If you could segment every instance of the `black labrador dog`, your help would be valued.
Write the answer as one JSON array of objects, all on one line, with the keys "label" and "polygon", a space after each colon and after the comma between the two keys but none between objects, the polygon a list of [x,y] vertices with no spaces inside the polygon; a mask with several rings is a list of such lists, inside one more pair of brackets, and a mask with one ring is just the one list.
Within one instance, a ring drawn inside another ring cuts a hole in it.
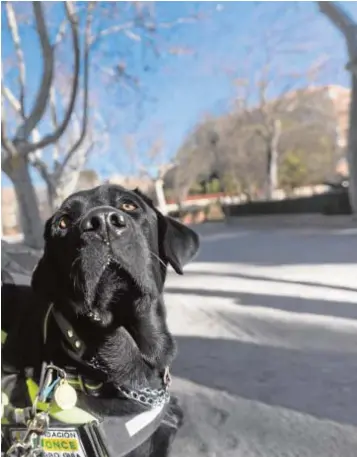
[{"label": "black labrador dog", "polygon": [[[4,354],[5,362],[18,370],[32,368],[32,376],[39,380],[41,373],[41,363],[45,360],[67,371],[69,378],[81,379],[82,391],[78,393],[80,403],[95,416],[111,418],[112,429],[107,429],[105,435],[110,443],[111,457],[123,456],[124,441],[128,438],[129,457],[168,457],[171,442],[182,422],[183,414],[175,397],[169,395],[169,369],[176,353],[175,342],[167,327],[163,291],[168,265],[172,266],[176,273],[182,274],[184,265],[194,257],[199,247],[199,236],[191,229],[157,211],[150,200],[137,190],[131,191],[117,185],[104,185],[93,189],[76,193],[66,199],[60,208],[46,223],[44,253],[33,273],[31,290],[26,298],[30,304],[17,319],[19,325],[10,332]],[[135,445],[136,432],[132,432],[130,439],[115,429],[113,419],[152,411],[161,404],[162,412],[159,423],[146,438]],[[101,386],[96,390],[86,386],[91,383]]]}]

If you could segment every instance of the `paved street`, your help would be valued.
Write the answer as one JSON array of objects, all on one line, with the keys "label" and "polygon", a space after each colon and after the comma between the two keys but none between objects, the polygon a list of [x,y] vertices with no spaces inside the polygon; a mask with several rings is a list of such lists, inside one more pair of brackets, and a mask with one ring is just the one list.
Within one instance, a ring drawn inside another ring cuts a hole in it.
[{"label": "paved street", "polygon": [[228,226],[213,224],[201,226],[203,246],[199,256],[182,277],[170,273],[166,295],[170,327],[177,337],[180,351],[174,366],[174,388],[180,395],[186,414],[186,422],[174,445],[174,457],[208,456],[213,457],[357,457],[357,229],[328,228],[323,226],[311,227],[302,224],[283,228],[242,225]]}]

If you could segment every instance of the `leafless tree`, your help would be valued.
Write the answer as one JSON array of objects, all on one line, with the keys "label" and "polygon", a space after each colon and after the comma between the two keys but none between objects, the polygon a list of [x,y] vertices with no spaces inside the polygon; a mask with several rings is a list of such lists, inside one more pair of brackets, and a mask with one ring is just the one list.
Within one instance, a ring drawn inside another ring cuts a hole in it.
[{"label": "leafless tree", "polygon": [[190,187],[200,174],[218,172],[222,180],[226,180],[240,192],[244,192],[249,197],[253,194],[264,193],[266,198],[271,198],[279,183],[279,166],[281,153],[280,142],[287,129],[285,120],[301,101],[298,87],[311,88],[327,62],[322,58],[306,68],[296,69],[284,57],[286,53],[301,52],[295,49],[290,39],[291,31],[281,26],[279,19],[264,30],[259,24],[259,34],[245,45],[245,58],[240,57],[238,69],[234,70],[232,80],[236,87],[236,97],[229,112],[220,118],[206,120],[198,125],[184,142],[177,155],[178,166],[175,171],[174,185],[177,195],[185,195]]},{"label": "leafless tree", "polygon": [[[56,142],[61,136],[68,126],[77,95],[79,83],[80,51],[79,47],[78,24],[73,5],[69,3],[65,4],[66,15],[71,31],[73,49],[74,69],[77,76],[73,78],[70,99],[64,118],[60,123],[57,129],[35,142],[31,141],[30,136],[33,132],[45,113],[49,97],[54,74],[54,47],[51,43],[46,25],[42,2],[33,2],[33,12],[43,60],[43,69],[42,80],[35,98],[33,106],[29,113],[25,113],[25,99],[28,95],[26,90],[25,73],[25,62],[21,44],[18,24],[12,2],[6,2],[6,9],[8,24],[16,52],[19,78],[19,97],[17,98],[6,84],[2,76],[2,127],[1,131],[2,151],[2,169],[13,183],[20,211],[21,224],[24,232],[25,242],[34,247],[40,247],[42,226],[35,190],[31,180],[29,168],[30,155],[37,150],[40,150]],[[19,119],[15,132],[11,139],[6,122],[5,99],[13,107]]]},{"label": "leafless tree", "polygon": [[139,152],[137,139],[133,134],[126,137],[126,152],[131,158],[135,170],[139,178],[145,178],[151,180],[153,185],[154,195],[158,209],[164,214],[167,214],[167,203],[164,189],[165,177],[169,171],[173,169],[176,165],[174,161],[168,160],[165,156],[165,149],[164,142],[161,136],[159,134],[154,140],[153,139],[143,152]]},{"label": "leafless tree", "polygon": [[345,68],[350,71],[351,77],[351,97],[349,117],[348,152],[349,172],[350,179],[349,188],[350,201],[353,213],[357,215],[357,124],[357,24],[338,3],[333,1],[327,2],[321,2],[317,2],[319,9],[331,22],[343,36],[345,40],[349,60]]},{"label": "leafless tree", "polygon": [[211,173],[214,167],[214,161],[216,150],[216,143],[217,135],[215,131],[215,119],[211,118],[205,118],[198,123],[190,133],[181,146],[176,154],[175,161],[176,166],[168,172],[166,179],[167,185],[172,189],[174,197],[180,207],[186,197],[191,187],[200,176],[204,177]]},{"label": "leafless tree", "polygon": [[[274,129],[270,137],[268,120],[274,116],[281,124],[278,141],[279,153],[275,158],[277,162],[275,171],[276,187],[290,189],[298,185],[320,183],[333,173],[335,161],[337,157],[335,145],[336,115],[333,104],[329,97],[328,87],[307,87],[281,94],[282,99],[266,99],[262,104],[250,105],[242,91],[230,113],[214,118],[207,118],[198,125],[187,139],[179,151],[176,158],[177,164],[171,184],[178,199],[185,197],[189,189],[200,176],[209,176],[213,171],[217,174],[225,191],[245,195],[247,199],[262,197],[265,190],[264,185],[267,181],[267,147],[274,136]],[[244,84],[240,80],[239,87]]]},{"label": "leafless tree", "polygon": [[[97,154],[103,154],[106,150],[108,143],[108,133],[103,120],[97,115],[93,115],[88,123],[86,134],[80,144],[77,144],[81,133],[81,125],[80,120],[77,115],[73,112],[71,123],[61,141],[59,141],[54,145],[52,154],[53,164],[46,163],[43,159],[41,150],[36,151],[29,156],[30,164],[38,171],[46,186],[47,200],[49,210],[52,213],[56,210],[68,195],[74,192],[77,186],[81,171],[85,166],[92,151],[95,149]],[[37,136],[37,130],[34,130],[32,137]],[[55,123],[57,118],[52,119]],[[71,153],[72,149],[76,151]]]},{"label": "leafless tree", "polygon": [[[75,182],[82,167],[96,140],[90,120],[89,80],[96,46],[109,36],[115,34],[123,36],[135,43],[149,43],[154,46],[153,34],[160,27],[168,28],[178,23],[189,22],[189,18],[181,18],[171,23],[158,24],[151,11],[152,5],[148,7],[140,2],[126,2],[124,6],[118,2],[113,5],[100,2],[71,2],[67,1],[56,5],[64,8],[63,20],[52,23],[48,12],[52,5],[41,2],[32,2],[32,6],[22,3],[6,2],[5,7],[8,29],[16,56],[17,90],[13,89],[13,80],[9,81],[6,74],[2,73],[2,117],[1,122],[2,170],[10,179],[14,186],[25,243],[35,248],[42,247],[42,222],[35,189],[30,172],[31,165],[36,167],[45,181],[49,200],[53,207],[63,195],[64,178],[71,171],[71,183]],[[27,25],[33,28],[38,40],[43,68],[40,84],[34,98],[25,74],[31,72],[30,68],[26,68],[25,45],[21,30]],[[57,67],[61,56],[67,66],[67,82],[68,90],[66,96],[59,94],[57,82],[63,70]],[[125,62],[121,61],[117,66],[113,62],[112,69],[116,68],[115,77],[123,82],[133,79],[126,68]],[[23,16],[23,8],[29,11],[31,18],[20,23]],[[117,9],[126,7],[126,16],[115,14]],[[49,149],[53,166],[51,167],[45,157]],[[65,43],[65,47],[61,54],[61,43]],[[50,126],[50,132],[41,133]],[[33,99],[32,108],[28,108]],[[131,8],[132,14],[127,13]]]},{"label": "leafless tree", "polygon": [[[30,98],[29,89],[26,83],[26,66],[19,25],[13,2],[7,2],[5,6],[10,33],[17,55],[18,85],[18,98],[11,90],[2,77],[2,169],[13,183],[19,208],[21,223],[26,244],[38,248],[42,243],[42,230],[41,217],[35,190],[30,173],[30,164],[39,169],[46,183],[51,204],[55,204],[56,190],[69,166],[75,160],[80,164],[86,148],[88,121],[88,104],[89,64],[91,41],[91,23],[93,15],[94,3],[90,1],[86,8],[84,39],[81,44],[79,19],[74,2],[64,2],[65,18],[60,25],[55,41],[51,43],[48,23],[46,21],[43,2],[33,2],[32,8],[35,22],[35,29],[39,40],[43,66],[42,78],[31,110],[26,113],[26,102]],[[56,48],[64,37],[66,28],[69,29],[73,67],[69,84],[70,90],[62,110],[64,114],[61,120],[58,115],[55,99]],[[75,121],[75,112],[80,92],[82,96],[81,116],[77,121],[78,127],[75,140],[65,150],[63,154],[58,153],[60,140],[68,131]],[[15,115],[15,131],[12,136],[6,121],[7,107],[11,107]],[[54,166],[52,173],[47,162],[42,159],[43,150],[53,147]],[[52,131],[42,136],[39,126],[48,116],[51,120]]]},{"label": "leafless tree", "polygon": [[[263,146],[266,168],[264,182],[264,191],[266,199],[271,199],[279,183],[279,167],[280,143],[283,132],[283,120],[301,103],[300,95],[306,93],[314,83],[326,64],[325,60],[321,58],[306,68],[296,69],[286,64],[283,58],[288,39],[288,32],[280,29],[279,23],[261,32],[258,41],[247,47],[247,59],[246,68],[243,67],[243,74],[238,76],[235,80],[237,88],[237,95],[234,109],[238,122],[237,129],[243,127],[245,131],[249,130],[252,136],[258,136]],[[253,57],[254,49],[258,49],[262,57],[258,67]],[[304,86],[305,92],[298,91],[299,86]]]}]

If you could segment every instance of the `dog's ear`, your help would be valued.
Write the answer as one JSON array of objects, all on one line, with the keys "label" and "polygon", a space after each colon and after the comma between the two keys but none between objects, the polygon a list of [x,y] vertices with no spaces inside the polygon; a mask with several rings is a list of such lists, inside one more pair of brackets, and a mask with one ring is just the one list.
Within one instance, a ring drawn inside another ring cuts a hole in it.
[{"label": "dog's ear", "polygon": [[158,213],[159,223],[161,226],[162,239],[159,241],[162,243],[163,253],[168,263],[172,266],[176,273],[183,275],[183,267],[195,257],[198,251],[200,243],[198,234],[185,225],[170,217],[164,216],[160,213]]},{"label": "dog's ear", "polygon": [[168,263],[172,266],[176,273],[183,275],[183,267],[194,258],[198,251],[200,243],[198,234],[185,225],[170,217],[164,215],[159,211],[155,207],[152,200],[149,198],[138,189],[134,189],[134,192],[142,198],[155,212],[157,216],[160,256]]},{"label": "dog's ear", "polygon": [[[51,299],[54,290],[55,284],[55,275],[52,267],[52,263],[48,253],[45,245],[44,251],[43,255],[36,266],[33,272],[32,277],[31,286],[34,291],[40,295],[44,296],[46,298]],[[49,239],[50,235],[51,228],[52,218],[47,220],[45,225],[44,236],[45,242]]]}]

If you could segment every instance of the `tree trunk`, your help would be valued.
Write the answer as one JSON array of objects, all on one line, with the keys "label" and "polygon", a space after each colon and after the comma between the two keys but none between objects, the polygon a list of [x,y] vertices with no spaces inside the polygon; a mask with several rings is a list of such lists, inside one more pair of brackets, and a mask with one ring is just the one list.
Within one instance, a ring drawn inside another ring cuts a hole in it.
[{"label": "tree trunk", "polygon": [[351,92],[351,97],[349,115],[349,123],[348,146],[349,180],[349,192],[350,202],[353,214],[357,215],[357,72],[352,73]]},{"label": "tree trunk", "polygon": [[352,213],[357,216],[357,127],[357,38],[357,22],[336,2],[317,2],[320,10],[330,20],[332,24],[344,37],[347,49],[349,60],[345,68],[351,72],[351,97],[349,113],[348,151],[349,177],[349,195]]},{"label": "tree trunk", "polygon": [[159,178],[155,180],[155,190],[158,206],[159,209],[162,214],[166,215],[167,213],[167,209],[166,200],[164,192],[164,180]]},{"label": "tree trunk", "polygon": [[55,187],[53,186],[51,182],[46,182],[46,188],[48,205],[49,211],[53,214],[55,210],[56,206],[56,202],[57,194]]},{"label": "tree trunk", "polygon": [[272,200],[274,191],[278,188],[278,153],[277,148],[271,148],[270,146],[267,155],[267,162],[268,160],[267,169],[267,183],[266,196],[268,200]]},{"label": "tree trunk", "polygon": [[75,191],[79,180],[79,171],[71,172],[73,171],[64,172],[62,177],[56,180],[56,177],[50,175],[46,180],[46,188],[48,205],[50,210],[51,214],[55,212],[61,205],[66,198]]},{"label": "tree trunk", "polygon": [[8,167],[4,171],[13,183],[14,189],[16,195],[19,212],[21,228],[24,236],[24,243],[32,248],[39,249],[43,247],[43,236],[42,238],[43,226],[40,214],[38,202],[34,186],[33,186],[29,170],[29,164],[26,158],[20,156],[20,154],[11,160]]},{"label": "tree trunk", "polygon": [[177,203],[178,209],[178,216],[180,220],[182,218],[184,214],[183,199],[179,198],[181,199],[178,199]]},{"label": "tree trunk", "polygon": [[82,169],[82,166],[75,170],[69,170],[64,172],[63,175],[56,184],[55,189],[55,195],[52,203],[53,205],[53,211],[59,208],[65,199],[70,195],[75,192],[77,186],[79,181],[80,170]]},{"label": "tree trunk", "polygon": [[273,193],[278,187],[278,147],[280,139],[281,133],[281,124],[280,120],[275,120],[273,126],[273,131],[268,145],[267,158],[267,184],[266,195],[268,200],[271,200],[273,197]]}]

